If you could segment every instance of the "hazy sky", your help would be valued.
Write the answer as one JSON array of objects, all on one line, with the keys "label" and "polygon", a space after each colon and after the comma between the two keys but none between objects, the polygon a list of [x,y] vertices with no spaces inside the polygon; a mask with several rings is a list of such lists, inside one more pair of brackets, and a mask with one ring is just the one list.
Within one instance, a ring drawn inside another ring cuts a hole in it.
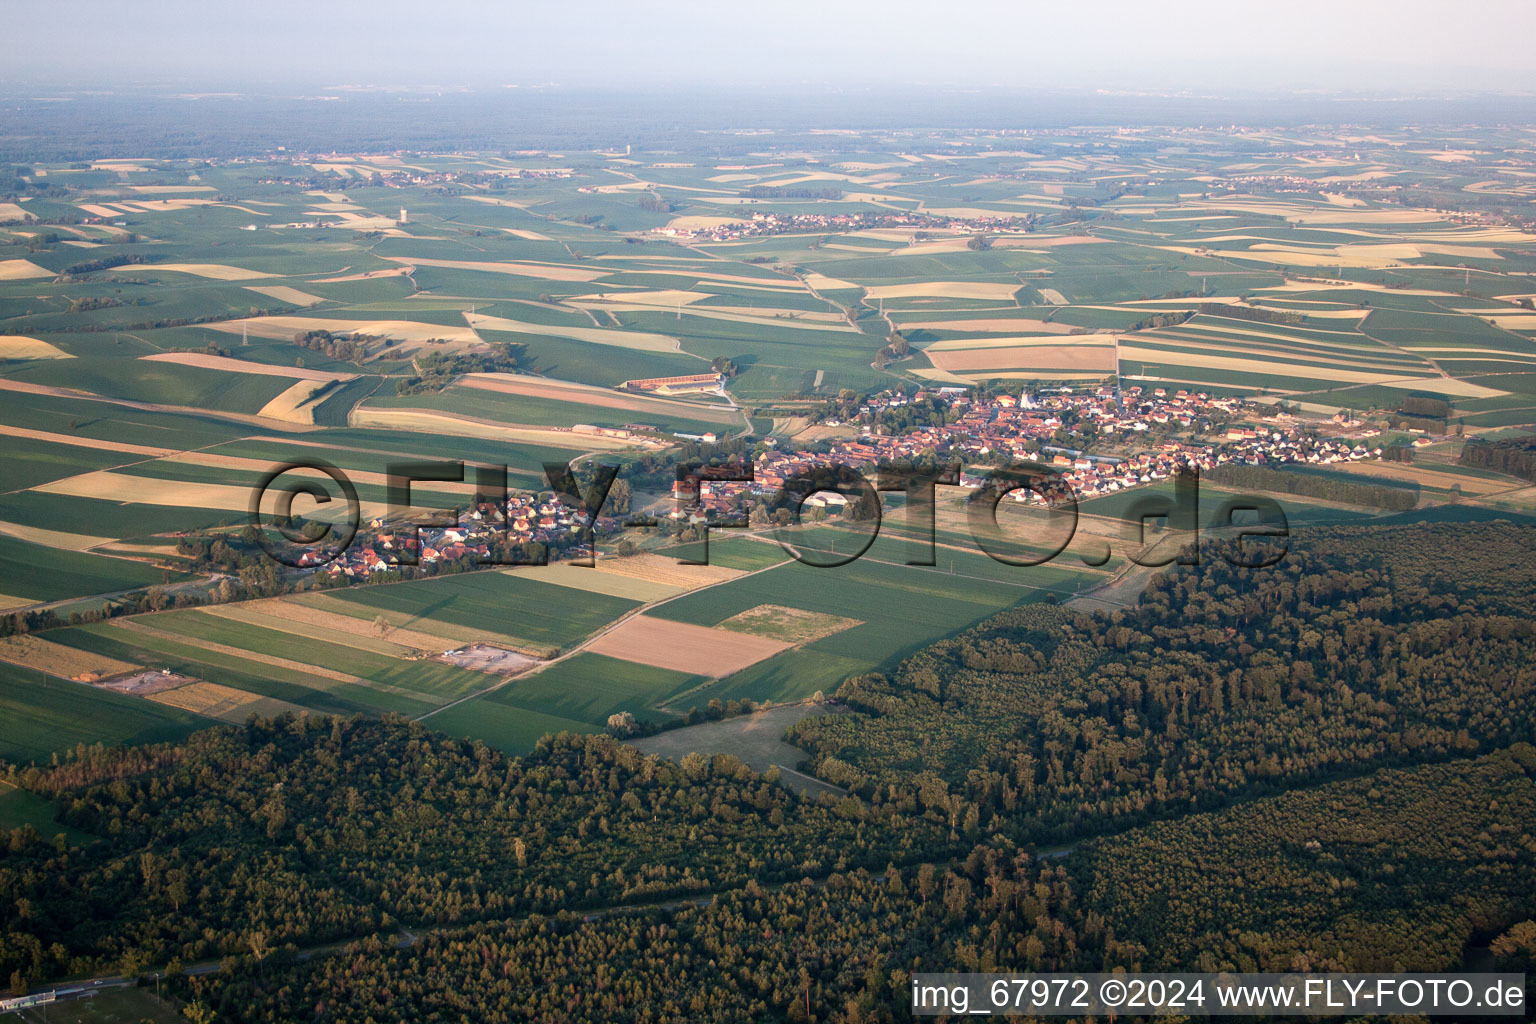
[{"label": "hazy sky", "polygon": [[6,35],[0,80],[49,87],[189,83],[204,87],[287,84],[296,89],[344,85],[494,85],[647,86],[677,84],[878,86],[904,84],[1170,90],[1302,89],[1382,91],[1470,89],[1536,91],[1536,4],[1528,0],[1098,0],[876,0],[757,0],[753,2],[542,2],[456,3],[439,0],[268,0],[264,2],[80,0],[0,1]]}]

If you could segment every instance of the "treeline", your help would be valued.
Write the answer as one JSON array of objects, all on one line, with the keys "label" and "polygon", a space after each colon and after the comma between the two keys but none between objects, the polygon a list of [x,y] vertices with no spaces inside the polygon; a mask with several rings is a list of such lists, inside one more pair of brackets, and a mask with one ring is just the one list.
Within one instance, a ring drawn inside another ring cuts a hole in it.
[{"label": "treeline", "polygon": [[1204,472],[1204,479],[1212,483],[1241,489],[1288,494],[1396,511],[1408,510],[1417,506],[1419,499],[1419,487],[1396,487],[1310,474],[1305,472],[1278,470],[1266,467],[1237,464],[1225,464]]},{"label": "treeline", "polygon": [[70,265],[62,272],[66,275],[75,276],[98,272],[122,266],[149,264],[151,259],[142,254],[115,254]]},{"label": "treeline", "polygon": [[1203,302],[1198,304],[1197,309],[1200,314],[1272,324],[1300,325],[1306,322],[1306,316],[1300,312],[1214,302]]},{"label": "treeline", "polygon": [[1490,469],[1528,480],[1536,480],[1536,437],[1523,436],[1491,440],[1473,439],[1464,446],[1459,459],[1460,464],[1473,467]]}]

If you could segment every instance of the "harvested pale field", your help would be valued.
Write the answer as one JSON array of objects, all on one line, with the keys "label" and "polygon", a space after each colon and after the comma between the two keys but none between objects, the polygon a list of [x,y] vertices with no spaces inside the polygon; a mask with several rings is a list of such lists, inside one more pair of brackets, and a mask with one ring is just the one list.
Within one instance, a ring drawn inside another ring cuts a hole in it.
[{"label": "harvested pale field", "polygon": [[733,284],[765,291],[780,292],[784,291],[803,292],[803,287],[799,279],[780,281],[766,278],[693,270],[653,267],[644,269],[646,276],[664,276],[690,278],[705,282],[719,282]]},{"label": "harvested pale field", "polygon": [[38,602],[33,599],[14,597],[0,593],[0,612],[8,612],[20,608],[27,607]]},{"label": "harvested pale field", "polygon": [[115,537],[77,534],[26,526],[0,520],[0,533],[39,545],[67,550],[81,551],[95,548],[113,541]]},{"label": "harvested pale field", "polygon": [[[272,468],[273,460],[224,455],[209,451],[190,450],[182,452],[173,452],[165,458],[165,462],[260,473],[264,473]],[[436,494],[473,496],[476,492],[476,486],[473,482],[434,481],[416,483],[412,488],[413,497]],[[388,473],[351,469],[346,474],[353,483],[380,486],[387,486]],[[333,447],[326,445],[315,445],[286,438],[266,439],[279,444],[313,447]],[[367,449],[345,448],[340,450],[357,451],[401,457],[408,453],[374,451]],[[315,478],[324,482],[316,470]]]},{"label": "harvested pale field", "polygon": [[1510,480],[1441,471],[1422,466],[1384,461],[1371,460],[1350,463],[1336,467],[1339,471],[1364,477],[1412,482],[1422,486],[1448,490],[1459,485],[1464,493],[1475,496],[1507,490],[1519,484]]},{"label": "harvested pale field", "polygon": [[246,286],[246,289],[284,302],[299,306],[311,306],[326,301],[322,298],[289,286]]},{"label": "harvested pale field", "polygon": [[[1489,316],[1484,316],[1479,312],[1473,310],[1473,315],[1477,315],[1499,327],[1508,330],[1527,332],[1536,331],[1536,313],[1512,314]],[[4,348],[0,348],[1,353]]]},{"label": "harvested pale field", "polygon": [[844,280],[832,278],[813,271],[805,275],[803,279],[806,285],[810,288],[817,291],[828,290],[861,290],[862,286]]},{"label": "harvested pale field", "polygon": [[[970,238],[944,238],[946,239],[928,240],[885,251],[883,255],[895,257],[900,256],[913,256],[960,252],[968,251]],[[864,246],[828,244],[824,248],[836,248],[868,253],[879,253],[880,250]]]},{"label": "harvested pale field", "polygon": [[185,352],[164,352],[141,357],[145,361],[169,362],[196,367],[256,375],[286,377],[298,380],[319,382],[348,381],[355,379],[356,374],[332,372],[283,365],[263,363],[191,351]]},{"label": "harvested pale field", "polygon": [[74,358],[72,355],[43,340],[21,336],[0,336],[0,360],[7,359],[23,360],[62,359]]},{"label": "harvested pale field", "polygon": [[1120,350],[1121,360],[1136,360],[1152,366],[1184,366],[1214,370],[1234,370],[1276,379],[1291,377],[1331,381],[1339,383],[1382,384],[1396,380],[1413,387],[1431,387],[1443,378],[1406,375],[1399,369],[1376,371],[1361,371],[1335,366],[1294,363],[1276,360],[1265,355],[1256,355],[1245,358],[1218,355],[1216,347],[1210,352],[1191,352],[1147,348],[1127,339],[1123,339]]},{"label": "harvested pale field", "polygon": [[[700,306],[680,306],[681,315],[725,322],[746,323],[776,329],[793,329],[850,332],[855,331],[840,314],[798,310],[786,310],[771,315],[765,312],[764,307]],[[609,312],[673,312],[674,307],[665,307],[619,302],[598,303],[579,299],[570,301],[572,305],[584,309],[589,308]]]},{"label": "harvested pale field", "polygon": [[429,653],[439,652],[449,645],[443,636],[390,625],[381,632],[366,619],[328,611],[284,599],[274,598],[204,609],[211,614],[227,614],[234,611],[247,612],[259,619],[256,624],[297,634],[344,643],[341,637],[376,638],[396,646]]},{"label": "harvested pale field", "polygon": [[44,672],[48,674],[68,679],[91,682],[133,671],[143,666],[50,642],[39,637],[27,635],[0,638],[0,661]]},{"label": "harvested pale field", "polygon": [[219,205],[215,200],[204,198],[175,198],[173,199],[141,199],[128,202],[119,202],[115,204],[131,212],[173,212],[200,207]]},{"label": "harvested pale field", "polygon": [[[297,333],[313,330],[327,330],[334,334],[361,335],[394,339],[409,343],[422,344],[436,338],[460,346],[479,345],[479,340],[470,327],[445,326],[402,320],[358,320],[297,316],[269,316],[206,324],[209,328],[237,334],[244,330],[255,336],[278,340],[290,340]],[[402,354],[398,348],[392,354]]]},{"label": "harvested pale field", "polygon": [[717,678],[732,674],[793,646],[785,642],[738,632],[637,615],[624,621],[586,646],[584,650],[631,662]]},{"label": "harvested pale field", "polygon": [[1066,305],[1067,301],[1060,291],[1053,288],[1042,287],[1036,289],[1045,301],[1054,305]]},{"label": "harvested pale field", "polygon": [[967,386],[977,383],[973,378],[959,375],[948,371],[933,369],[920,368],[908,371],[926,380],[942,383]]},{"label": "harvested pale field", "polygon": [[593,434],[576,434],[571,431],[531,426],[515,426],[446,413],[415,409],[373,407],[361,405],[352,411],[348,421],[352,426],[408,430],[450,436],[469,437],[517,442],[576,450],[616,450],[635,447],[639,442]]},{"label": "harvested pale field", "polygon": [[626,330],[591,327],[571,327],[523,322],[497,317],[465,313],[465,318],[472,328],[522,334],[543,335],[641,351],[674,353],[682,350],[678,339],[668,335]]},{"label": "harvested pale field", "polygon": [[579,296],[567,301],[575,302],[608,303],[616,302],[672,309],[679,305],[686,305],[712,297],[713,293],[700,291],[677,289],[621,291],[600,292]]},{"label": "harvested pale field", "polygon": [[1026,348],[1034,346],[1048,348],[1085,346],[1090,347],[1113,347],[1116,336],[1109,334],[1088,334],[1072,336],[1047,334],[978,338],[949,339],[924,345],[923,351],[930,354],[938,352],[978,350],[997,348]]},{"label": "harvested pale field", "polygon": [[158,263],[154,264],[136,264],[120,268],[123,271],[159,271],[181,273],[215,280],[230,281],[269,278],[277,275],[221,264],[191,263]]},{"label": "harvested pale field", "polygon": [[115,219],[121,216],[121,212],[110,207],[99,204],[79,204],[79,208],[94,216],[109,219]]},{"label": "harvested pale field", "polygon": [[502,570],[505,574],[529,578],[539,582],[552,584],[582,591],[647,603],[683,593],[685,588],[643,578],[600,571],[595,567],[581,567],[565,562],[557,562],[550,565]]},{"label": "harvested pale field", "polygon": [[55,276],[53,272],[24,259],[11,259],[9,260],[0,260],[0,281],[20,280],[46,277],[50,278]]},{"label": "harvested pale field", "polygon": [[582,405],[661,415],[676,415],[726,425],[734,425],[740,423],[740,413],[728,407],[672,400],[652,396],[633,394],[553,379],[503,373],[465,374],[458,382],[463,386],[502,393],[577,403]]},{"label": "harvested pale field", "polygon": [[1430,382],[1418,381],[1384,381],[1380,386],[1404,390],[1417,390],[1422,389],[1462,398],[1496,398],[1506,396],[1507,392],[1456,378],[1434,378]]},{"label": "harvested pale field", "polygon": [[135,192],[147,194],[162,194],[192,192],[205,192],[216,191],[215,186],[205,185],[130,185],[117,187],[125,187]]},{"label": "harvested pale field", "polygon": [[1044,321],[1036,319],[1010,318],[991,319],[915,320],[899,320],[900,329],[905,331],[934,330],[980,333],[1020,334],[1044,333],[1049,334],[1068,334],[1079,328],[1074,325]]},{"label": "harvested pale field", "polygon": [[309,713],[306,708],[275,698],[266,697],[214,683],[195,681],[181,686],[146,695],[151,701],[231,724],[242,724],[253,715],[264,718],[287,714],[303,717]]},{"label": "harvested pale field", "polygon": [[265,404],[258,412],[260,416],[304,424],[314,424],[314,406],[310,404],[319,392],[327,391],[330,387],[329,382],[309,380],[300,380]]},{"label": "harvested pale field", "polygon": [[744,219],[739,216],[674,216],[673,220],[667,221],[667,227],[676,232],[706,232],[721,227],[729,227],[733,224],[742,224]]},{"label": "harvested pale field", "polygon": [[[199,609],[201,613],[298,636],[305,637],[390,657],[409,658],[419,657],[423,650],[393,643],[380,637],[378,631],[370,628],[365,636],[359,633],[338,631],[327,627],[288,621],[276,615],[270,615],[249,607],[253,602],[241,602],[232,604],[209,606]],[[441,649],[448,643],[441,638],[430,638],[434,641],[427,651]],[[361,625],[363,620],[355,620]]]},{"label": "harvested pale field", "polygon": [[765,637],[798,646],[803,645],[863,624],[862,620],[773,604],[764,604],[744,611],[719,623],[717,628],[725,629]]},{"label": "harvested pale field", "polygon": [[377,270],[354,274],[312,279],[312,283],[338,283],[372,279],[386,277],[409,275],[414,268],[410,266],[404,266],[398,268]]},{"label": "harvested pale field", "polygon": [[1009,346],[999,345],[981,348],[950,349],[938,352],[926,351],[927,356],[937,369],[953,372],[976,372],[989,370],[1030,369],[1092,373],[1113,373],[1116,367],[1114,346],[1101,343],[1080,345],[1027,343]]},{"label": "harvested pale field", "polygon": [[693,590],[734,579],[744,575],[744,571],[718,565],[689,565],[661,555],[647,553],[624,557],[605,557],[598,559],[596,571],[658,583],[678,591]]},{"label": "harvested pale field", "polygon": [[[223,484],[145,477],[102,470],[81,474],[40,485],[30,489],[34,492],[114,500],[120,502],[247,513],[252,492],[250,487]],[[328,505],[295,512],[309,518],[328,519],[327,513],[343,514],[346,504],[333,501]],[[381,515],[388,510],[383,502],[361,502],[361,513],[365,519]]]},{"label": "harvested pale field", "polygon": [[865,298],[869,300],[891,299],[913,297],[931,297],[984,300],[1012,300],[1020,286],[1016,283],[976,282],[958,282],[950,281],[876,286],[867,288]]},{"label": "harvested pale field", "polygon": [[13,221],[17,220],[28,221],[35,219],[33,215],[17,204],[6,202],[0,202],[0,221]]},{"label": "harvested pale field", "polygon": [[550,280],[589,282],[607,276],[611,272],[604,270],[591,270],[567,265],[513,262],[465,261],[386,256],[381,258],[407,265],[436,267],[496,273]]},{"label": "harvested pale field", "polygon": [[[1333,291],[1355,291],[1388,292],[1397,295],[1461,298],[1459,296],[1445,290],[1429,289],[1397,288],[1371,282],[1334,281],[1321,282],[1305,281],[1287,281],[1284,285],[1259,287],[1255,291],[1269,294],[1282,293]],[[1204,298],[1203,302],[1216,302],[1225,300],[1216,298]],[[1180,300],[1187,304],[1188,300]]]}]

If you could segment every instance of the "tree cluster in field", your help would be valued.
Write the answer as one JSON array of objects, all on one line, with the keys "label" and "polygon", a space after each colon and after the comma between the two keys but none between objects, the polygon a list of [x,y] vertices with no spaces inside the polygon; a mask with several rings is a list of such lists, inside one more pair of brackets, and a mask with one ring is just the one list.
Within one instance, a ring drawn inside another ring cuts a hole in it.
[{"label": "tree cluster in field", "polygon": [[348,362],[361,365],[368,357],[368,337],[356,334],[337,335],[325,329],[314,329],[295,333],[293,341],[296,346],[322,353],[328,358],[341,362]]},{"label": "tree cluster in field", "polygon": [[63,275],[74,277],[129,265],[139,265],[151,263],[149,257],[142,254],[115,254],[73,264],[65,268]]},{"label": "tree cluster in field", "polygon": [[1419,487],[1397,487],[1265,467],[1226,463],[1205,472],[1204,479],[1211,483],[1243,490],[1289,494],[1397,511],[1415,508],[1419,499]]},{"label": "tree cluster in field", "polygon": [[1468,442],[1463,448],[1459,461],[1462,465],[1490,469],[1528,480],[1536,480],[1536,437],[1518,436],[1491,440],[1475,439]]},{"label": "tree cluster in field", "polygon": [[422,352],[413,359],[415,374],[395,382],[395,393],[402,396],[416,394],[440,392],[461,375],[469,373],[515,372],[518,366],[517,355],[509,343],[493,343],[489,351],[449,354],[441,352]]},{"label": "tree cluster in field", "polygon": [[673,204],[655,191],[649,190],[640,193],[639,204],[640,208],[648,212],[665,214],[673,211]]},{"label": "tree cluster in field", "polygon": [[1198,303],[1197,312],[1206,315],[1272,324],[1300,325],[1306,322],[1306,316],[1300,312],[1242,305],[1212,302]]}]

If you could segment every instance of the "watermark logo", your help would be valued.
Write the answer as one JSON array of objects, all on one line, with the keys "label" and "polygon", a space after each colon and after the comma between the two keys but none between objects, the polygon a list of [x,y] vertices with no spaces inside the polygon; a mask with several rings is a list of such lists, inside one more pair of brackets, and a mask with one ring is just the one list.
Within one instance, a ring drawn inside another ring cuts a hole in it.
[{"label": "watermark logo", "polygon": [[[878,466],[872,476],[860,467],[828,461],[765,486],[756,479],[752,464],[677,465],[673,519],[687,521],[699,540],[679,562],[707,565],[710,533],[754,526],[745,509],[762,509],[759,526],[796,560],[817,568],[837,568],[859,560],[874,544],[887,517],[881,494],[900,495],[901,536],[910,544],[907,565],[936,565],[938,487],[965,489],[965,521],[971,544],[997,562],[1016,567],[1042,566],[1069,551],[1087,567],[1104,566],[1113,557],[1108,539],[1095,535],[1072,548],[1083,518],[1082,503],[1068,478],[1044,465],[1025,463],[996,467],[974,479],[958,464],[934,467]],[[628,529],[657,527],[659,520],[639,513],[617,521],[603,513],[621,467],[596,464],[584,488],[568,463],[544,463],[542,468],[547,487],[534,496],[510,494],[507,465],[473,465],[471,511],[476,535],[495,541],[478,554],[479,565],[547,565],[553,526],[572,563],[593,566],[601,522],[605,541]],[[1199,563],[1202,531],[1233,541],[1220,554],[1233,565],[1256,569],[1276,564],[1289,550],[1290,527],[1281,504],[1267,496],[1225,496],[1212,514],[1201,505],[1199,471],[1192,466],[1171,476],[1171,489],[1134,488],[1111,519],[1120,520],[1128,560],[1145,567]],[[320,568],[342,559],[365,533],[362,501],[347,474],[322,459],[304,459],[273,466],[252,491],[248,518],[265,553],[293,568]],[[384,506],[369,527],[388,537],[394,565],[420,564],[422,530],[460,530],[463,508],[423,508],[412,503],[412,485],[467,482],[465,461],[391,463],[387,468]],[[835,509],[844,533],[863,538],[846,551],[827,551],[804,542],[808,505]],[[1006,503],[1032,511],[1027,539],[1005,529],[999,516]],[[704,488],[726,495],[727,511],[700,503]],[[308,514],[296,514],[294,504],[301,495],[312,503]]]}]

